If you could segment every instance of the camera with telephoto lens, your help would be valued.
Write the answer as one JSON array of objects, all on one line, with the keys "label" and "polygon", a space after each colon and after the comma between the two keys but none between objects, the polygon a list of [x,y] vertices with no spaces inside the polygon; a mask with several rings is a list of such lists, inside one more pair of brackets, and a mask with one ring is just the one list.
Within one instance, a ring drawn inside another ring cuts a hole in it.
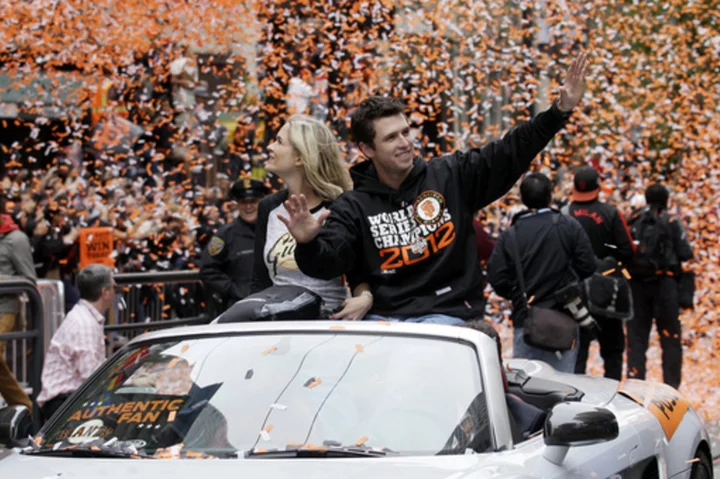
[{"label": "camera with telephoto lens", "polygon": [[594,318],[590,314],[587,308],[580,297],[575,297],[574,299],[564,304],[565,309],[568,310],[581,327],[589,328],[594,327],[595,323]]},{"label": "camera with telephoto lens", "polygon": [[585,305],[583,301],[580,287],[578,283],[574,282],[560,289],[554,296],[557,301],[567,310],[578,323],[580,327],[592,329],[597,328],[597,324]]}]

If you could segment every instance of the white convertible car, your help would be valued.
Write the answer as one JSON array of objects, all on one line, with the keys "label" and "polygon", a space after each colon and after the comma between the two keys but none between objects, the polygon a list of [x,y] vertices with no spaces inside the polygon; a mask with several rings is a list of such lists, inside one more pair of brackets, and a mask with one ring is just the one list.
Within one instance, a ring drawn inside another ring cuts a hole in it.
[{"label": "white convertible car", "polygon": [[601,378],[557,373],[543,362],[512,360],[502,367],[495,342],[483,333],[463,327],[389,323],[304,321],[218,324],[145,334],[125,346],[85,383],[31,441],[19,439],[23,409],[0,411],[0,441],[17,446],[0,453],[0,477],[17,479],[174,478],[406,478],[712,478],[710,442],[701,419],[683,397],[667,386],[639,381],[618,382]]}]

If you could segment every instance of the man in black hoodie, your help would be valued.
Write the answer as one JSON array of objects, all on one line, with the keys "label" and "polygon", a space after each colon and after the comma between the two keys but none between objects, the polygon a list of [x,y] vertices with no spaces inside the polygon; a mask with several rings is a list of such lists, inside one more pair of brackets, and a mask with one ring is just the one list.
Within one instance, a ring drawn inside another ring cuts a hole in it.
[{"label": "man in black hoodie", "polygon": [[427,162],[415,156],[404,106],[399,100],[379,97],[365,99],[352,115],[352,134],[360,149],[371,161],[363,162],[350,169],[355,189],[346,193],[333,203],[330,213],[316,218],[311,215],[304,196],[293,196],[285,203],[290,218],[281,218],[297,241],[295,260],[306,275],[328,279],[354,270],[371,286],[374,302],[368,319],[382,317],[395,320],[457,324],[465,318],[482,316],[483,292],[472,219],[477,211],[505,194],[527,169],[533,159],[563,127],[582,96],[587,59],[582,53],[573,62],[557,99],[550,108],[506,134],[502,139],[479,149],[456,153]]}]

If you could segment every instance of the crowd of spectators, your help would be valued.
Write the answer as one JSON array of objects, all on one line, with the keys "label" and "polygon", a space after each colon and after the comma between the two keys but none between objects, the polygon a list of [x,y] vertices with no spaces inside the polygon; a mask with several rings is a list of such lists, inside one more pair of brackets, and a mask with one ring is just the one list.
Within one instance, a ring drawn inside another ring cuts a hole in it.
[{"label": "crowd of spectators", "polygon": [[[58,150],[44,169],[6,168],[0,184],[7,201],[6,210],[31,240],[38,278],[66,280],[71,285],[78,266],[80,228],[100,226],[112,227],[115,242],[113,256],[116,272],[178,271],[197,268],[200,254],[216,231],[238,215],[228,193],[234,180],[242,176],[250,176],[263,158],[262,146],[252,143],[257,125],[251,121],[252,112],[239,122],[231,139],[227,129],[207,113],[208,103],[196,103],[191,116],[178,125],[178,113],[169,102],[161,101],[158,113],[145,125],[130,154],[119,158],[100,155],[94,162],[77,142]],[[625,161],[599,154],[589,159],[577,158],[569,165],[562,165],[551,152],[545,153],[539,169],[555,181],[554,206],[561,208],[570,200],[574,168],[590,163],[602,173],[602,198],[616,205],[629,218],[633,209],[643,206],[645,179],[638,172],[638,164],[630,159],[634,152],[629,150]],[[523,208],[516,188],[507,195],[478,214],[487,232],[496,239],[507,227],[513,215]],[[693,236],[693,213],[686,199],[694,197],[692,191],[677,191],[675,209],[689,225]],[[502,306],[494,296],[490,313],[502,316]],[[348,164],[357,160],[357,152],[345,151]],[[283,187],[276,179],[266,178],[267,183],[275,188]]]}]

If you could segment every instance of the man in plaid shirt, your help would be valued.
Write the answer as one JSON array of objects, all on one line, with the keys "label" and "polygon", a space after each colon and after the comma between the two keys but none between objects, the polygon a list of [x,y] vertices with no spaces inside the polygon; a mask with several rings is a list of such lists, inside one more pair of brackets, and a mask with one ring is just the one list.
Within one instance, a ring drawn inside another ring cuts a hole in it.
[{"label": "man in plaid shirt", "polygon": [[42,375],[42,390],[37,399],[46,422],[63,403],[106,359],[103,325],[105,320],[104,314],[113,305],[115,284],[112,270],[104,265],[92,264],[80,271],[77,277],[77,286],[81,300],[71,310],[53,336],[45,360]]}]

